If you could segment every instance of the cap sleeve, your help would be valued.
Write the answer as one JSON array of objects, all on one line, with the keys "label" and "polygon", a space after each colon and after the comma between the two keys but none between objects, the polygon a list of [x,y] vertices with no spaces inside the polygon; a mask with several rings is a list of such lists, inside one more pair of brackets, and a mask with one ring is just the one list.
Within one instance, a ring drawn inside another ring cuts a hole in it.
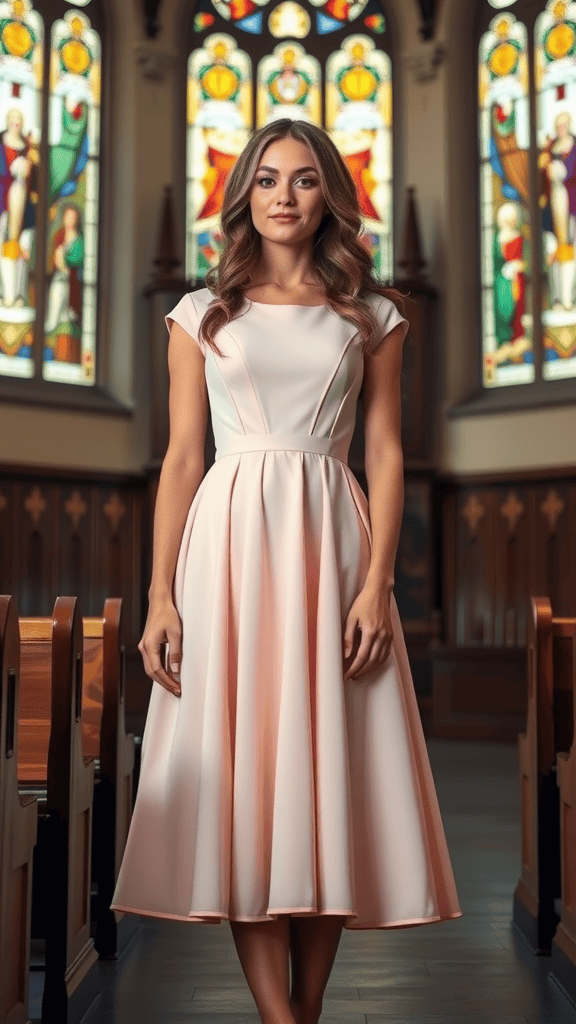
[{"label": "cap sleeve", "polygon": [[201,350],[204,356],[206,356],[206,348],[205,343],[199,340],[198,336],[201,317],[198,312],[193,298],[191,293],[186,293],[177,304],[165,317],[165,321],[168,332],[170,332],[173,320],[180,325],[196,343]]},{"label": "cap sleeve", "polygon": [[388,297],[383,296],[376,313],[379,329],[371,346],[370,353],[373,354],[377,351],[385,337],[399,324],[403,324],[403,334],[402,339],[404,342],[409,326],[409,322],[399,311],[395,304]]}]

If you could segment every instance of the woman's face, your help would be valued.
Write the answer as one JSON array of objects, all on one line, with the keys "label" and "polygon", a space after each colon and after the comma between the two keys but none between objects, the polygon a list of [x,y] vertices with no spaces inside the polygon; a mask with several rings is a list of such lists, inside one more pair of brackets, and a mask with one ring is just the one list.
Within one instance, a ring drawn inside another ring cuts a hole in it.
[{"label": "woman's face", "polygon": [[[270,143],[263,152],[253,180],[250,201],[251,214],[255,228],[266,239],[282,244],[301,242],[316,232],[323,214],[328,208],[322,192],[316,160],[313,153],[305,143],[288,136]],[[280,220],[274,217],[283,213],[290,214],[294,219]]]}]

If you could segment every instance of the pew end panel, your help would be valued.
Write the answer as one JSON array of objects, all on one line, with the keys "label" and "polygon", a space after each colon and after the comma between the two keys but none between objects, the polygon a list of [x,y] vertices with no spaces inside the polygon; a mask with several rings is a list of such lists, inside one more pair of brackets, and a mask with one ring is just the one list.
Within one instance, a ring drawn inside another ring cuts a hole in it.
[{"label": "pew end panel", "polygon": [[553,936],[559,920],[555,902],[560,894],[560,817],[557,778],[557,758],[572,743],[572,728],[566,726],[565,711],[573,702],[574,671],[572,651],[576,632],[576,618],[554,617],[548,597],[532,597],[527,639],[526,664],[528,687],[526,730],[518,735],[519,787],[521,818],[521,846],[522,872],[514,893],[513,920],[537,955],[549,955]]},{"label": "pew end panel", "polygon": [[[567,716],[572,726],[572,742],[568,752],[559,752],[557,762],[557,778],[559,791],[560,813],[561,883],[561,915],[552,944],[552,965],[551,972],[567,993],[572,1002],[576,1005],[576,683],[574,685],[571,715]],[[576,637],[573,637],[571,654],[573,670],[573,679],[576,680]]]},{"label": "pew end panel", "polygon": [[[24,673],[28,691],[28,707],[37,710],[40,706],[44,716],[39,724],[28,719],[29,728],[21,731],[30,748],[20,752],[21,786],[39,793],[43,813],[34,863],[33,902],[33,935],[46,940],[45,979],[41,1018],[45,1023],[78,1021],[97,997],[97,955],[90,932],[91,837],[95,761],[84,754],[81,716],[83,681],[83,649],[82,622],[75,597],[60,597],[56,601],[52,618],[20,619]],[[38,724],[41,741],[34,741],[34,724]],[[46,701],[51,709],[46,723]],[[41,764],[39,753],[46,756]]]},{"label": "pew end panel", "polygon": [[132,797],[135,747],[133,734],[126,734],[125,711],[126,652],[127,646],[125,619],[120,598],[107,598],[101,618],[84,619],[84,650],[92,649],[94,662],[99,664],[98,682],[101,696],[100,732],[98,745],[99,769],[95,796],[93,846],[94,874],[98,889],[95,910],[95,944],[101,958],[115,958],[140,926],[138,920],[131,915],[113,911],[110,908],[126,842],[132,813],[133,801]]},{"label": "pew end panel", "polygon": [[37,802],[32,795],[22,796],[19,791],[17,774],[20,659],[20,641],[17,607],[13,597],[2,595],[0,599],[0,666],[1,680],[0,703],[0,1003],[0,1021],[10,1024],[29,1024],[29,983],[33,854],[37,836],[38,812]]}]

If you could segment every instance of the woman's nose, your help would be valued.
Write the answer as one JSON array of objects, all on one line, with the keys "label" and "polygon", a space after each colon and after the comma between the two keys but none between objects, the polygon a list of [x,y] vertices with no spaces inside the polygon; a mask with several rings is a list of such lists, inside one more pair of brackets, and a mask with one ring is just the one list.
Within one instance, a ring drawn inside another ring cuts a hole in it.
[{"label": "woman's nose", "polygon": [[278,200],[283,203],[289,202],[293,202],[293,186],[289,182],[285,182],[280,184],[278,191]]}]

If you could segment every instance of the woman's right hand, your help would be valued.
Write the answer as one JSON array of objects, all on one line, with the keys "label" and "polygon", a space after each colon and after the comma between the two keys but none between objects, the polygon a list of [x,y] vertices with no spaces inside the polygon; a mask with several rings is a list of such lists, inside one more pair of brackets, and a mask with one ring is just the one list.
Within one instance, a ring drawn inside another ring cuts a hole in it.
[{"label": "woman's right hand", "polygon": [[[182,629],[180,618],[172,600],[166,599],[151,599],[144,633],[137,647],[142,655],[146,674],[176,696],[181,696],[180,674]],[[169,672],[163,667],[161,655],[167,641],[169,648]]]}]

